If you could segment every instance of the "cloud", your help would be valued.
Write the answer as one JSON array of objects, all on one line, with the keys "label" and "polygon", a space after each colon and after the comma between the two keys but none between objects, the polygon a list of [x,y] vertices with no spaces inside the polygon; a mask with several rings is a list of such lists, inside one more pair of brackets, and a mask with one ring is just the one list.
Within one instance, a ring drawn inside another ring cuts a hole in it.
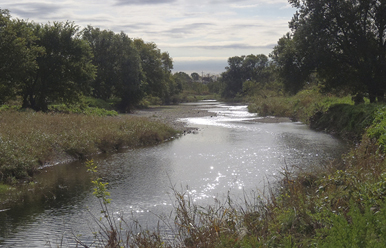
[{"label": "cloud", "polygon": [[240,44],[235,43],[233,44],[227,44],[223,45],[219,44],[207,45],[197,45],[179,46],[175,46],[175,48],[192,49],[197,49],[212,50],[231,49],[271,49],[277,44],[271,43],[273,44],[262,45],[258,45]]},{"label": "cloud", "polygon": [[228,57],[208,57],[200,56],[198,57],[177,57],[173,58],[173,61],[179,61],[177,62],[186,61],[184,62],[193,61],[227,61],[228,59]]},{"label": "cloud", "polygon": [[259,6],[259,4],[247,5],[232,4],[231,7],[234,8],[241,8],[239,9],[248,8],[255,8]]},{"label": "cloud", "polygon": [[178,37],[182,38],[188,36],[188,35],[192,35],[205,31],[208,27],[212,26],[213,27],[216,25],[213,23],[191,23],[187,24],[184,24],[180,26],[176,27],[173,27],[164,31],[162,31],[163,34],[168,36],[169,35],[174,37]]},{"label": "cloud", "polygon": [[36,16],[43,16],[47,17],[43,19],[46,19],[50,17],[55,13],[59,13],[62,8],[62,6],[58,4],[54,3],[32,2],[27,2],[29,3],[24,3],[10,4],[9,7],[10,12],[11,10],[11,15],[15,13],[17,16],[21,16],[24,19],[35,19]]},{"label": "cloud", "polygon": [[[296,10],[289,8],[287,0],[185,0],[115,0],[111,1],[101,0],[68,0],[64,1],[50,0],[22,0],[14,1],[0,0],[1,7],[10,10],[12,16],[16,18],[28,19],[40,23],[45,23],[49,21],[73,21],[82,28],[91,25],[97,28],[111,30],[118,33],[122,31],[132,38],[140,38],[147,42],[154,42],[163,51],[168,51],[172,58],[176,58],[176,64],[181,61],[190,62],[196,62],[190,65],[200,67],[200,62],[209,66],[209,61],[221,64],[227,61],[228,57],[252,54],[269,54],[279,38],[289,31],[288,23]],[[199,70],[205,71],[205,67]]]},{"label": "cloud", "polygon": [[174,66],[173,72],[176,72],[183,71],[189,74],[195,72],[199,73],[200,74],[202,73],[206,75],[207,74],[220,74],[220,73],[225,71],[225,67],[229,64],[227,64],[227,59],[221,59],[219,60],[207,60],[185,61],[178,61],[173,64]]},{"label": "cloud", "polygon": [[163,4],[176,2],[178,0],[118,0],[116,4],[116,5],[120,6],[125,5],[152,5]]}]

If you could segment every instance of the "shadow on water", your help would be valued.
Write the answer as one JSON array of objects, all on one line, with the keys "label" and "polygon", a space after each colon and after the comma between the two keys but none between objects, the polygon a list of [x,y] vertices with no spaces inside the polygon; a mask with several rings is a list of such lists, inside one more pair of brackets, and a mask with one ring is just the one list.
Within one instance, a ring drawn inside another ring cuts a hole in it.
[{"label": "shadow on water", "polygon": [[[133,216],[149,227],[155,227],[157,220],[156,214],[169,213],[172,209],[173,200],[170,196],[172,185],[185,190],[196,203],[204,205],[213,203],[213,197],[222,198],[229,192],[236,199],[246,192],[263,190],[269,180],[273,182],[286,165],[306,169],[312,166],[321,166],[329,160],[338,157],[348,149],[343,142],[329,135],[312,131],[307,126],[300,123],[264,123],[258,122],[259,117],[247,112],[246,106],[235,106],[212,102],[205,102],[197,105],[197,109],[209,107],[213,115],[208,117],[189,118],[182,120],[199,129],[198,133],[184,136],[179,139],[153,147],[131,150],[109,156],[95,158],[103,181],[110,183],[107,191],[111,192],[113,215]],[[37,178],[35,185],[28,185],[24,191],[13,192],[23,200],[12,205],[8,211],[0,212],[0,245],[7,247],[24,247],[26,239],[30,247],[42,247],[47,240],[64,237],[71,238],[72,233],[90,235],[90,227],[96,224],[91,222],[87,208],[98,217],[100,209],[96,199],[92,195],[92,187],[84,163],[76,162],[70,164],[45,168]]]}]

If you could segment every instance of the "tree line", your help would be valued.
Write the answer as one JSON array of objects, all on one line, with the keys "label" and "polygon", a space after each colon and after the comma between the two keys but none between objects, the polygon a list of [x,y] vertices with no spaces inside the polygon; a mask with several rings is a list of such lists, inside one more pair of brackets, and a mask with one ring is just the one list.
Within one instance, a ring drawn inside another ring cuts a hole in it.
[{"label": "tree line", "polygon": [[291,31],[282,37],[274,48],[268,59],[264,55],[233,57],[228,59],[228,66],[222,75],[221,80],[223,85],[222,92],[222,97],[233,97],[239,94],[246,94],[245,90],[257,85],[261,88],[268,83],[290,94],[294,94],[310,84],[316,84],[326,92],[341,92],[355,96],[357,103],[363,101],[363,96],[369,97],[370,102],[383,101],[386,90],[386,2],[378,0],[354,0],[350,1],[340,0],[289,0],[290,4],[297,10],[289,24]]},{"label": "tree line", "polygon": [[118,33],[89,26],[81,30],[72,22],[39,24],[18,20],[13,20],[7,10],[0,10],[0,51],[2,55],[0,59],[0,104],[17,96],[22,97],[23,107],[46,111],[49,103],[55,102],[70,103],[78,101],[84,94],[105,100],[118,99],[117,108],[125,112],[145,99],[156,99],[158,103],[170,103],[179,101],[178,96],[183,90],[197,93],[217,93],[223,98],[229,99],[258,94],[269,98],[268,92],[295,94],[309,85],[317,85],[326,92],[337,92],[354,95],[357,102],[362,102],[365,95],[371,102],[384,101],[386,87],[386,2],[377,0],[334,1],[330,0],[288,0],[297,11],[289,24],[291,31],[283,36],[268,56],[262,54],[230,57],[225,71],[219,77],[202,77],[197,73],[188,74],[181,72],[172,74],[173,61],[167,52],[161,52],[154,43],[130,38],[123,32]]},{"label": "tree line", "polygon": [[77,102],[84,96],[91,96],[104,100],[117,99],[117,109],[121,111],[128,111],[145,97],[157,97],[163,103],[169,103],[175,95],[182,91],[182,87],[172,76],[173,63],[172,59],[167,52],[161,52],[155,43],[145,42],[141,39],[131,39],[124,32],[118,33],[89,26],[81,30],[72,22],[57,22],[42,24],[11,18],[9,11],[0,9],[0,51],[2,55],[0,59],[0,105],[17,97],[22,98],[22,108],[31,108],[37,111],[48,111],[48,104],[57,103],[73,104]]}]

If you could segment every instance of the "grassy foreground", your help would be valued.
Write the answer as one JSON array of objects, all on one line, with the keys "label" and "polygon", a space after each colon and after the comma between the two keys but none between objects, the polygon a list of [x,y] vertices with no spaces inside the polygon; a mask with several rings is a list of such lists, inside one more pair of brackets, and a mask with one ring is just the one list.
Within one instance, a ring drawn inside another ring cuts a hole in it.
[{"label": "grassy foreground", "polygon": [[[354,106],[349,98],[324,97],[312,96],[315,92],[308,91],[291,98],[276,99],[277,101],[293,103],[298,107],[292,110],[286,105],[278,104],[270,99],[256,103],[250,107],[261,110],[266,109],[268,114],[303,118],[308,117],[308,123],[312,122],[321,129],[335,132],[341,134],[357,134],[346,138],[360,136],[360,141],[339,161],[334,161],[320,168],[316,168],[312,171],[297,171],[292,168],[285,168],[281,180],[265,194],[246,197],[243,206],[237,205],[230,198],[213,206],[197,206],[189,199],[188,194],[175,192],[175,218],[167,222],[177,235],[173,241],[163,240],[159,230],[154,231],[144,230],[138,232],[128,227],[110,225],[99,233],[104,237],[100,247],[243,247],[247,248],[258,247],[386,247],[386,165],[385,158],[386,136],[386,106],[365,104]],[[287,108],[289,113],[281,114],[272,110]],[[310,99],[319,99],[316,102]]]},{"label": "grassy foreground", "polygon": [[125,147],[129,148],[156,144],[164,141],[176,135],[176,131],[162,123],[154,121],[150,121],[146,118],[139,118],[126,115],[114,116],[101,116],[77,114],[49,113],[31,112],[33,111],[22,112],[9,110],[0,112],[0,180],[9,183],[22,178],[27,178],[37,171],[38,167],[47,163],[55,163],[70,159],[77,159],[86,157],[97,153],[114,151]]}]

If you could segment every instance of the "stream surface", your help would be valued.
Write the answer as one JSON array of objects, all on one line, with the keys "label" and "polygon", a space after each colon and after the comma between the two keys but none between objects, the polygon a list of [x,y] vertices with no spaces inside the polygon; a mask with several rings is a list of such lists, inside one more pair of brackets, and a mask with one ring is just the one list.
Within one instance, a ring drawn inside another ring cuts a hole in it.
[{"label": "stream surface", "polygon": [[[110,208],[115,216],[122,215],[127,219],[134,218],[150,228],[155,227],[158,219],[155,214],[170,214],[174,202],[172,186],[180,192],[187,192],[193,201],[202,206],[214,203],[214,198],[224,199],[228,193],[236,200],[242,200],[243,194],[264,191],[268,183],[274,183],[285,166],[308,169],[325,164],[331,159],[340,157],[347,149],[346,143],[330,135],[310,130],[308,126],[301,123],[264,123],[256,121],[260,118],[248,112],[246,106],[238,105],[229,105],[213,101],[195,103],[197,110],[206,109],[213,113],[212,117],[199,117],[182,119],[190,126],[199,128],[197,133],[184,135],[177,139],[157,146],[132,150],[107,156],[100,156],[94,159],[104,182],[109,182],[108,188],[112,201]],[[14,204],[7,210],[0,212],[0,247],[55,247],[63,241],[66,247],[73,245],[73,235],[82,234],[85,240],[92,238],[92,230],[97,230],[90,213],[100,217],[100,207],[98,201],[92,194],[93,190],[84,163],[75,162],[67,164],[44,168],[33,183],[18,192],[23,200]]]}]

